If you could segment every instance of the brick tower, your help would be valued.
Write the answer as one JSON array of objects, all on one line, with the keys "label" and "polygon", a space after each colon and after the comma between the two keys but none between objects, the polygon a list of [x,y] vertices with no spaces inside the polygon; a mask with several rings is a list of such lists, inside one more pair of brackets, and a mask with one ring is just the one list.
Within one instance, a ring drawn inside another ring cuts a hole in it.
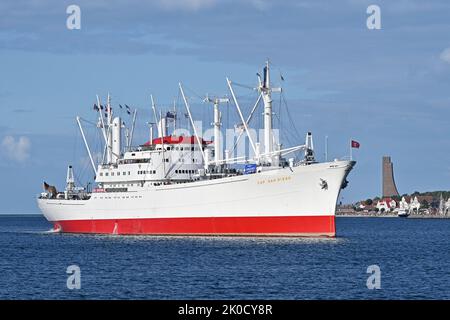
[{"label": "brick tower", "polygon": [[393,164],[391,160],[390,156],[383,156],[382,161],[382,196],[384,197],[399,196],[399,193],[395,184],[393,169]]}]

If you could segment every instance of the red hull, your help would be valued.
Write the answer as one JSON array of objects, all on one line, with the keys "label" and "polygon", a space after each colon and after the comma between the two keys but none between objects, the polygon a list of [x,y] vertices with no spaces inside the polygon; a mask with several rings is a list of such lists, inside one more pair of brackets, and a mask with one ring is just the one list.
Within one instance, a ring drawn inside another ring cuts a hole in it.
[{"label": "red hull", "polygon": [[276,236],[322,236],[335,237],[335,218],[333,214],[329,216],[302,216],[262,217],[218,217],[168,218],[126,219],[88,220],[74,220],[54,221],[55,229],[59,229],[61,232],[76,233],[115,234],[134,235],[138,234],[157,235],[230,235],[249,236],[253,235]]}]

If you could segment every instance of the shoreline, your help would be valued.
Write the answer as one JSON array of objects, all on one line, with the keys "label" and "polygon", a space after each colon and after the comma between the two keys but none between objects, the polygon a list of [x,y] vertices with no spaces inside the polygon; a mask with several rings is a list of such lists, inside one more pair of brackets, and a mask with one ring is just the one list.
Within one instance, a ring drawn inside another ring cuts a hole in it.
[{"label": "shoreline", "polygon": [[[356,214],[348,213],[337,213],[334,217],[352,218],[350,217],[360,218],[401,218],[393,214],[382,214],[384,215],[361,213]],[[0,213],[0,218],[5,217],[43,217],[42,213]],[[428,215],[411,215],[406,218],[415,219],[450,219],[450,216]],[[401,217],[402,219],[406,217]]]},{"label": "shoreline", "polygon": [[42,216],[43,218],[43,214],[41,213],[0,213],[0,218],[3,217],[35,217]]},{"label": "shoreline", "polygon": [[399,218],[420,219],[450,219],[450,216],[435,216],[427,215],[421,216],[415,215],[411,215],[407,217],[399,217],[396,215],[380,215],[360,214],[337,214],[334,216],[338,217],[349,218],[353,217],[360,218]]}]

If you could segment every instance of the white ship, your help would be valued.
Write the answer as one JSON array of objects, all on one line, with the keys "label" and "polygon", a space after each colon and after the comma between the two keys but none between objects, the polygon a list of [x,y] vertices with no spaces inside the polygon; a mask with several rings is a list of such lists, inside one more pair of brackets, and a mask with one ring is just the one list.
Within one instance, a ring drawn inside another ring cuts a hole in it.
[{"label": "white ship", "polygon": [[[168,122],[174,114],[158,115],[152,97],[152,107],[158,130],[158,137],[137,147],[131,147],[136,111],[131,130],[123,130],[122,120],[113,114],[110,98],[104,108],[97,97],[98,126],[104,143],[104,158],[99,165],[95,163],[79,117],[77,119],[95,176],[95,187],[91,190],[75,186],[72,167],[68,169],[66,190],[58,193],[54,187],[46,185],[46,191],[38,197],[38,205],[47,219],[54,224],[54,229],[62,232],[79,233],[173,235],[201,235],[336,236],[335,213],[337,201],[341,189],[347,185],[346,177],[356,162],[350,159],[319,163],[315,159],[311,134],[307,133],[305,144],[283,149],[281,144],[274,140],[272,124],[272,93],[282,90],[271,86],[269,65],[267,61],[261,78],[258,74],[258,98],[249,116],[245,119],[235,94],[232,83],[227,77],[227,84],[241,121],[242,133],[248,140],[252,151],[251,155],[230,156],[230,150],[224,150],[220,138],[222,128],[220,104],[229,100],[225,98],[209,97],[205,100],[214,106],[214,141],[204,141],[196,130],[188,99],[180,83],[179,87],[193,133],[189,135],[168,134]],[[249,134],[251,119],[259,105],[263,105],[264,131],[262,143],[258,142]],[[304,154],[301,159],[287,158],[295,152]],[[127,141],[123,147],[122,140]]]}]

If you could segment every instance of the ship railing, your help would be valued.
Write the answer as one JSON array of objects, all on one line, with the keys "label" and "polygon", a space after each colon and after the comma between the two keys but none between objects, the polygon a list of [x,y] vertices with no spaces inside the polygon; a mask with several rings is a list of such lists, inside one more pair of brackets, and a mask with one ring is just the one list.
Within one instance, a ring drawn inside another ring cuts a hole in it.
[{"label": "ship railing", "polygon": [[54,197],[49,193],[43,192],[35,196],[39,199],[60,200],[81,200],[79,201],[85,200],[89,200],[91,196],[91,193],[87,192],[69,192],[68,191],[67,196],[65,192],[58,192]]},{"label": "ship railing", "polygon": [[127,148],[126,152],[134,152],[145,151],[154,150],[156,149],[156,145],[152,144],[148,145],[145,145],[131,146],[128,148]]},{"label": "ship railing", "polygon": [[288,154],[306,149],[307,145],[298,145],[300,146],[296,146],[280,150],[274,151],[268,153],[264,153],[257,155],[253,157],[242,156],[233,158],[224,159],[217,161],[210,161],[209,164],[215,164],[215,165],[235,163],[257,163],[261,162],[261,160],[267,157],[279,155],[283,157]]}]

